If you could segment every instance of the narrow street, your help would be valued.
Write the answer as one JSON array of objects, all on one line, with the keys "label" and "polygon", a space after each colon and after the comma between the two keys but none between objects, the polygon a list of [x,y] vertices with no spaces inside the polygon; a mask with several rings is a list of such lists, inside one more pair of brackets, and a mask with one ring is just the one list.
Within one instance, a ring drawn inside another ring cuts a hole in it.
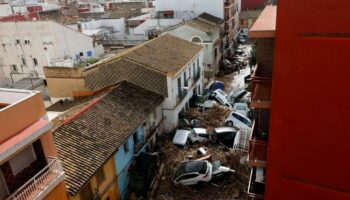
[{"label": "narrow street", "polygon": [[[245,86],[244,81],[244,77],[245,77],[250,74],[250,70],[249,64],[246,66],[238,72],[235,72],[231,74],[216,78],[216,80],[218,80],[224,82],[225,86],[225,92],[230,95],[231,95],[235,92],[240,89],[244,89]],[[246,53],[251,51],[252,47],[252,45],[250,44],[244,44],[239,46],[241,47],[239,48],[243,48],[243,49]]]}]

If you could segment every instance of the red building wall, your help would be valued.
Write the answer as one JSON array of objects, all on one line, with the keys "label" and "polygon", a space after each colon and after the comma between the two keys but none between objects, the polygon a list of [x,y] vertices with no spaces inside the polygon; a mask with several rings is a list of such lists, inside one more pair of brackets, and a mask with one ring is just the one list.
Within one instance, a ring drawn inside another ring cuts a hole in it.
[{"label": "red building wall", "polygon": [[271,200],[322,199],[341,200],[350,199],[350,69],[350,35],[349,16],[350,1],[346,0],[278,0],[275,58],[272,94],[272,106],[270,123],[266,195],[266,199]]},{"label": "red building wall", "polygon": [[265,0],[241,0],[241,10],[262,10],[265,6]]}]

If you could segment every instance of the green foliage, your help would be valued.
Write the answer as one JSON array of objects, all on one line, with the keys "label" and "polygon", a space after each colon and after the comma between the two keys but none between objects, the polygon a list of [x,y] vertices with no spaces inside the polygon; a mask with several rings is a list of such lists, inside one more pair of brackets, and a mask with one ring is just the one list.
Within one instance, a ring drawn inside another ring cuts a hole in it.
[{"label": "green foliage", "polygon": [[257,49],[256,44],[255,42],[252,46],[250,61],[250,65],[253,66],[255,66],[257,62],[256,58],[257,56]]},{"label": "green foliage", "polygon": [[97,58],[91,58],[87,59],[77,64],[76,67],[86,67],[98,62],[100,60]]}]

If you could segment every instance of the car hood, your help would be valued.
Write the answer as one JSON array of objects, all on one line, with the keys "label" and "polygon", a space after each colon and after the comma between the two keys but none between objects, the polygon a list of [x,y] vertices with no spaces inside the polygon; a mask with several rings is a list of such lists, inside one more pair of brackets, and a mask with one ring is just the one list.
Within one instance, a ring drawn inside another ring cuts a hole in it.
[{"label": "car hood", "polygon": [[190,131],[188,130],[177,130],[172,142],[173,144],[180,145],[185,145],[187,141]]}]

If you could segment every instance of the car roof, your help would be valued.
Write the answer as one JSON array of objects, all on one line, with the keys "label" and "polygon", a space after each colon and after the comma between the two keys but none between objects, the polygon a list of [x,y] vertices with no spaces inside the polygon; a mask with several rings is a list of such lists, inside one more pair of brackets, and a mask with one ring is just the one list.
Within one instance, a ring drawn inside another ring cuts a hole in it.
[{"label": "car roof", "polygon": [[237,132],[237,129],[236,129],[232,127],[216,127],[218,128],[214,128],[214,130],[216,133],[229,132]]},{"label": "car roof", "polygon": [[194,132],[198,134],[205,133],[206,135],[207,131],[205,128],[193,128]]},{"label": "car roof", "polygon": [[185,145],[187,141],[189,133],[190,133],[190,130],[187,130],[179,129],[175,131],[177,132],[176,133],[173,139],[172,143],[175,144],[181,145]]}]

